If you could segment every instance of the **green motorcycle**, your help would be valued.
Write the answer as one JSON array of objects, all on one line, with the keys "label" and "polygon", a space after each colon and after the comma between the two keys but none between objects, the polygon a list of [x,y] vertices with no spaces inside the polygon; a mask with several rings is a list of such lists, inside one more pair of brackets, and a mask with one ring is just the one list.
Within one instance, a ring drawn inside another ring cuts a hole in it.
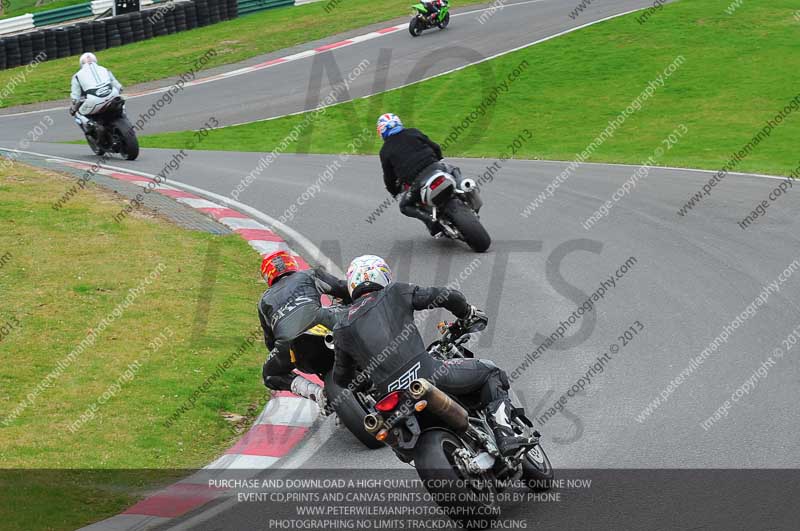
[{"label": "green motorcycle", "polygon": [[429,9],[429,4],[425,2],[421,2],[412,6],[414,15],[409,24],[409,31],[412,36],[416,37],[420,35],[424,30],[436,27],[444,30],[448,25],[450,20],[449,5],[448,0],[442,0],[438,15],[434,14],[433,10]]}]

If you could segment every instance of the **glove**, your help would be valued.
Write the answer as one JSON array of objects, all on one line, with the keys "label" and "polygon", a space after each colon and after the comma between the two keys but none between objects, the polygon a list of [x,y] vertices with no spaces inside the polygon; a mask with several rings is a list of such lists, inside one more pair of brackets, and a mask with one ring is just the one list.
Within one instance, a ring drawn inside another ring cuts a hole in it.
[{"label": "glove", "polygon": [[482,323],[487,326],[488,322],[488,317],[486,313],[475,306],[471,304],[469,314],[466,319],[470,322],[470,324]]},{"label": "glove", "polygon": [[74,117],[77,112],[77,109],[73,107],[72,106],[69,110],[69,114]]}]

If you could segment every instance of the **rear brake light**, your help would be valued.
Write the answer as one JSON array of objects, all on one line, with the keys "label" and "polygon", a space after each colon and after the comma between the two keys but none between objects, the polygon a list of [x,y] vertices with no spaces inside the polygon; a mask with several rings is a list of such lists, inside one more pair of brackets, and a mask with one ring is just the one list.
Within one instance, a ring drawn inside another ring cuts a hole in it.
[{"label": "rear brake light", "polygon": [[378,411],[385,412],[393,411],[399,402],[401,391],[394,391],[386,396],[376,403],[375,407]]},{"label": "rear brake light", "polygon": [[439,176],[432,182],[430,186],[431,190],[435,190],[437,188],[445,181],[445,177],[443,176]]}]

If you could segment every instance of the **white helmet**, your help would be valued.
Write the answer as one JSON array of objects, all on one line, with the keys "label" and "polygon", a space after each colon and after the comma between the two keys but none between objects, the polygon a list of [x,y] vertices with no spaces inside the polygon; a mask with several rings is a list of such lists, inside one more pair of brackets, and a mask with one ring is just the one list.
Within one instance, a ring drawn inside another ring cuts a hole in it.
[{"label": "white helmet", "polygon": [[97,59],[95,55],[94,54],[90,52],[86,52],[80,56],[79,62],[81,67],[85,65],[86,64],[93,63],[97,63]]},{"label": "white helmet", "polygon": [[375,287],[387,287],[392,281],[392,273],[387,263],[380,257],[373,255],[363,255],[352,260],[346,274],[346,280],[351,297],[356,289],[367,284],[375,285]]}]

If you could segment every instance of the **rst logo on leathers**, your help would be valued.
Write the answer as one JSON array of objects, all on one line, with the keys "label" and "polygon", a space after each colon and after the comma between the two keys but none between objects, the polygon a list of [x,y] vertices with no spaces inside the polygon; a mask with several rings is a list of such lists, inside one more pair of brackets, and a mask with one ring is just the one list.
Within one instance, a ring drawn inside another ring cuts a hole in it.
[{"label": "rst logo on leathers", "polygon": [[389,393],[390,392],[397,389],[404,389],[408,388],[410,384],[413,380],[417,379],[418,373],[421,366],[421,362],[417,362],[416,364],[411,367],[408,371],[403,374],[397,379],[389,384],[388,389]]}]

